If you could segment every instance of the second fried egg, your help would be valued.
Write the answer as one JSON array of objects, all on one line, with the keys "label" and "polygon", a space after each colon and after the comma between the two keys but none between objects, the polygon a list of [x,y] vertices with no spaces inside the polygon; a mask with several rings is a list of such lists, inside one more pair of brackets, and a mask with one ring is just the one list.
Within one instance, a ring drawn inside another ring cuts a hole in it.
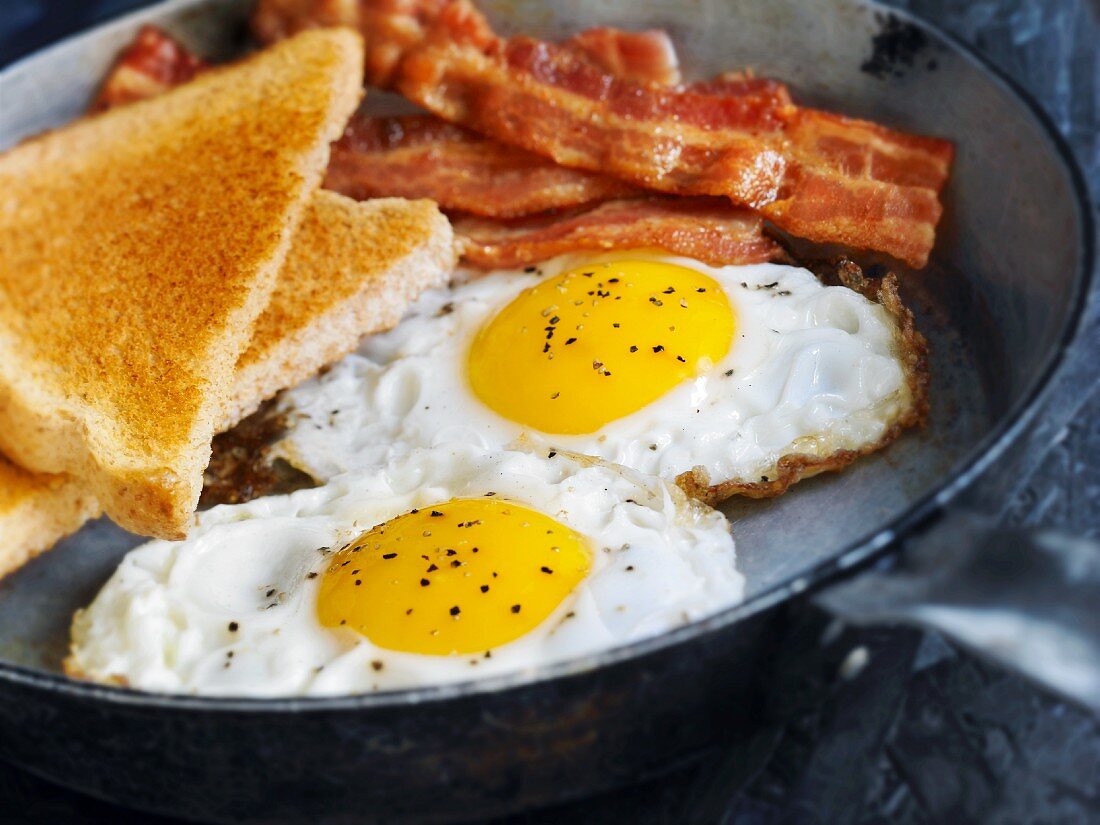
[{"label": "second fried egg", "polygon": [[489,454],[469,444],[414,451],[371,473],[343,475],[322,487],[215,508],[198,515],[199,524],[184,542],[152,541],[130,552],[91,604],[75,616],[67,672],[77,677],[162,692],[242,696],[334,695],[448,683],[523,671],[650,638],[739,602],[743,588],[727,519],[662,480],[592,459],[559,452],[506,451]]}]

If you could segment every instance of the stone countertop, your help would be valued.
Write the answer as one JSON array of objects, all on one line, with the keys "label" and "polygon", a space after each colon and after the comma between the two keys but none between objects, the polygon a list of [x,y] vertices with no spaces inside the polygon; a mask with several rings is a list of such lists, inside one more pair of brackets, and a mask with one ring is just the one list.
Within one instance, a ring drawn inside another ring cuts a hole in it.
[{"label": "stone countertop", "polygon": [[[571,806],[511,818],[508,825],[545,825],[578,816],[588,823],[722,822],[726,823],[1055,822],[1100,822],[1100,721],[1041,692],[1019,678],[958,651],[935,636],[902,629],[844,629],[809,607],[792,615],[790,666],[782,668],[770,701],[786,720],[731,752],[717,752],[662,779]],[[1090,181],[1095,204],[1100,183],[1100,4],[1086,0],[967,2],[963,0],[895,0],[894,5],[919,13],[970,43],[1035,95],[1070,141]],[[1085,335],[1059,376],[1029,436],[966,496],[962,505],[1018,525],[1052,526],[1095,537],[1100,534],[1100,298],[1094,295]],[[57,38],[142,4],[140,0],[5,0],[0,27],[0,66]],[[21,823],[169,823],[111,806],[50,785],[11,766],[0,764],[0,821]]]}]

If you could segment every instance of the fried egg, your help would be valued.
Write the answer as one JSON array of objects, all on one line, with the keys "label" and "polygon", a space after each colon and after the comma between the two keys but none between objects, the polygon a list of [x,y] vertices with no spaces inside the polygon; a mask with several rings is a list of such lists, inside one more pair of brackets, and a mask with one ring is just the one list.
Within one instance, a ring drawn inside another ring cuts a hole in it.
[{"label": "fried egg", "polygon": [[322,487],[215,508],[199,515],[199,524],[183,542],[152,541],[129,553],[89,607],[75,615],[67,670],[71,675],[153,691],[258,697],[344,694],[463,681],[495,674],[518,672],[653,636],[740,601],[743,589],[727,519],[664,481],[594,459],[562,453],[513,450],[485,453],[479,446],[454,444],[446,448],[413,451],[375,472],[344,474]]},{"label": "fried egg", "polygon": [[321,480],[349,470],[367,470],[410,450],[458,442],[498,451],[519,441],[587,454],[670,479],[690,470],[711,483],[731,481],[748,484],[775,480],[785,455],[825,459],[841,451],[869,450],[913,414],[915,401],[896,320],[884,307],[845,287],[824,285],[806,269],[776,264],[712,267],[690,259],[641,253],[619,253],[592,258],[563,257],[524,272],[500,272],[425,295],[396,329],[367,339],[359,351],[319,377],[286,393],[281,403],[291,428],[276,450],[292,464]]}]

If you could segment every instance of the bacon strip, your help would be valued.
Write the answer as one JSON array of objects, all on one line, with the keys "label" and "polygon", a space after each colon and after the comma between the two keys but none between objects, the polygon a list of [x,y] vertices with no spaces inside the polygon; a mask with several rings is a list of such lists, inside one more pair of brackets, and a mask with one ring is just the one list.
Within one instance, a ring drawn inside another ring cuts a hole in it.
[{"label": "bacon strip", "polygon": [[[370,81],[390,86],[445,119],[569,166],[613,175],[641,187],[682,195],[718,195],[758,210],[784,230],[808,239],[885,252],[918,268],[927,262],[941,208],[938,198],[954,153],[948,141],[904,135],[869,123],[799,108],[791,104],[782,85],[751,79],[717,88],[710,84],[661,88],[614,77],[574,49],[519,36],[506,40],[497,37],[468,0],[404,0],[413,5],[416,36],[386,42],[383,30],[371,31],[371,39],[386,46],[386,72],[370,74]],[[369,16],[385,5],[388,18],[396,16],[391,0],[358,0],[359,14]]]},{"label": "bacon strip", "polygon": [[783,257],[783,249],[762,233],[762,218],[748,210],[736,208],[719,199],[654,196],[646,198],[610,201],[587,211],[565,217],[545,216],[514,222],[489,221],[461,216],[453,221],[456,232],[465,237],[463,255],[467,264],[482,268],[513,268],[532,264],[569,251],[621,249],[658,248],[716,265],[761,263]]},{"label": "bacon strip", "polygon": [[204,62],[164,32],[153,26],[145,25],[139,31],[133,42],[121,52],[90,108],[90,112],[98,112],[121,105],[156,96],[191,79],[207,66]]},{"label": "bacon strip", "polygon": [[426,197],[436,200],[444,209],[488,217],[513,218],[558,209],[587,205],[636,193],[635,188],[619,180],[590,172],[566,168],[519,148],[503,145],[429,115],[418,115],[378,118],[356,115],[340,140],[333,146],[325,187],[357,199],[385,196]]},{"label": "bacon strip", "polygon": [[[358,199],[383,196],[430,197],[445,209],[482,216],[509,219],[555,210],[574,208],[639,194],[636,188],[618,179],[592,172],[564,167],[528,151],[494,141],[432,116],[373,118],[361,115],[354,117],[341,140],[334,146],[325,187]],[[678,59],[667,33],[654,30],[635,33],[599,27],[581,33],[566,41],[566,47],[601,69],[651,84],[675,82],[679,80]],[[270,12],[271,2],[260,6]]]},{"label": "bacon strip", "polygon": [[[388,86],[405,51],[421,42],[450,0],[259,0],[251,20],[252,30],[261,42],[270,43],[312,27],[346,26],[360,30],[367,45],[366,77],[376,86]],[[666,85],[680,82],[678,60],[673,43],[667,34],[659,29],[633,33],[605,26],[584,31],[566,41],[563,46],[586,58],[607,73],[642,83]]]}]

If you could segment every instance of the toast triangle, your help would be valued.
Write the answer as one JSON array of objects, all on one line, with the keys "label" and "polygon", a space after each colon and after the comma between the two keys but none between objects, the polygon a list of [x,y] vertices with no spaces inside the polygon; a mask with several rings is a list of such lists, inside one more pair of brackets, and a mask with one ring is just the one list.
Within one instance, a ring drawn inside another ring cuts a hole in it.
[{"label": "toast triangle", "polygon": [[324,173],[330,142],[337,138],[360,97],[362,42],[350,30],[330,29],[306,32],[241,63],[211,71],[167,94],[83,120],[0,155],[0,448],[25,468],[72,475],[123,528],[169,539],[183,536],[190,525],[215,427],[224,416],[236,362],[251,336],[253,322],[267,303],[296,225]]},{"label": "toast triangle", "polygon": [[[457,257],[450,225],[433,202],[392,199],[358,202],[321,189],[312,197],[277,279],[276,291],[255,325],[250,345],[239,359],[228,406],[220,429],[228,429],[279,390],[299,382],[353,349],[362,336],[395,326],[410,304],[424,289],[445,284]],[[0,579],[102,512],[97,502],[82,484],[68,476],[28,472],[0,456]]]}]

